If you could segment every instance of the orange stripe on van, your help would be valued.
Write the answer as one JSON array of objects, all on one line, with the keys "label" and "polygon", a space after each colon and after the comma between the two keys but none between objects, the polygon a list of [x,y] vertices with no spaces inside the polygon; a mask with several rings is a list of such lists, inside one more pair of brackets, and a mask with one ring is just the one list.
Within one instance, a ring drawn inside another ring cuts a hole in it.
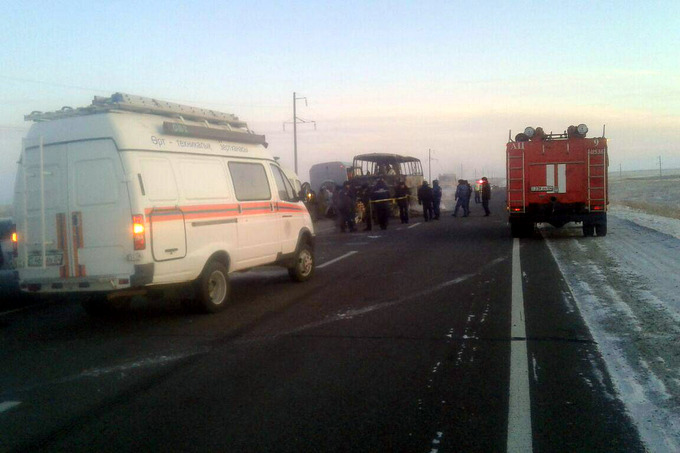
[{"label": "orange stripe on van", "polygon": [[305,210],[306,209],[295,204],[289,203],[280,202],[279,204],[278,202],[278,207],[279,211],[290,212],[304,212]]},{"label": "orange stripe on van", "polygon": [[84,276],[84,268],[79,265],[78,249],[83,247],[82,212],[72,212],[72,223],[73,245],[74,268],[76,277]]},{"label": "orange stripe on van", "polygon": [[68,241],[67,238],[66,217],[64,213],[57,213],[56,216],[57,244],[57,248],[62,251],[63,262],[59,269],[60,274],[60,278],[65,278],[70,276],[70,266],[68,249],[67,245]]},{"label": "orange stripe on van", "polygon": [[[274,202],[265,201],[267,202],[250,202],[238,204],[210,204],[178,206],[165,206],[150,208],[146,208],[144,212],[147,218],[153,217],[153,222],[173,221],[182,220],[193,220],[211,218],[220,218],[253,215],[271,213]],[[277,203],[278,209],[287,212],[305,212],[304,208],[292,203]]]}]

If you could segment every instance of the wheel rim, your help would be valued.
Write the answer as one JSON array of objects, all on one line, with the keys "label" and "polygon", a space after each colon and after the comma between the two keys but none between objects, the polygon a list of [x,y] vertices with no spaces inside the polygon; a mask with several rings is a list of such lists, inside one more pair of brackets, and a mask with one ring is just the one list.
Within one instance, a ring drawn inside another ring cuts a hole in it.
[{"label": "wheel rim", "polygon": [[215,271],[210,276],[208,283],[208,292],[210,300],[213,304],[218,305],[222,304],[226,298],[227,288],[227,284],[225,276],[221,272]]},{"label": "wheel rim", "polygon": [[313,268],[313,259],[311,253],[307,250],[302,250],[299,255],[297,264],[299,272],[302,276],[306,276],[310,274]]}]

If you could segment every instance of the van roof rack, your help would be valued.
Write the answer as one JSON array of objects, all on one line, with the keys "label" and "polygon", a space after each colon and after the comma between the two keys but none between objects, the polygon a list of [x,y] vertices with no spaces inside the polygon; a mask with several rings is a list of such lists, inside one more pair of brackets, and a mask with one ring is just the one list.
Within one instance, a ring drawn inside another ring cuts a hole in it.
[{"label": "van roof rack", "polygon": [[204,109],[142,96],[132,95],[118,92],[109,97],[95,96],[90,106],[78,108],[64,107],[58,111],[46,112],[35,111],[24,117],[25,120],[38,122],[105,112],[114,110],[153,114],[177,118],[180,117],[186,120],[206,121],[210,123],[238,128],[247,128],[247,124],[239,120],[237,116],[208,109]]}]

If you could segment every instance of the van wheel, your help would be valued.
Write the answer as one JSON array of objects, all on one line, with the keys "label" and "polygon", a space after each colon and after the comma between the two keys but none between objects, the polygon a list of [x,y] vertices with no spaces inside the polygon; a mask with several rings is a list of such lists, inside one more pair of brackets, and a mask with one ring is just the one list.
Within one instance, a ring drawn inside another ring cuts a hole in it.
[{"label": "van wheel", "polygon": [[211,261],[206,267],[201,275],[196,282],[195,295],[198,309],[207,313],[215,313],[223,310],[226,306],[228,298],[230,294],[230,283],[227,268],[222,264],[216,261]]},{"label": "van wheel", "polygon": [[293,266],[288,268],[288,272],[291,279],[298,282],[303,282],[311,278],[314,272],[315,265],[313,252],[311,248],[308,244],[302,244],[296,252]]}]

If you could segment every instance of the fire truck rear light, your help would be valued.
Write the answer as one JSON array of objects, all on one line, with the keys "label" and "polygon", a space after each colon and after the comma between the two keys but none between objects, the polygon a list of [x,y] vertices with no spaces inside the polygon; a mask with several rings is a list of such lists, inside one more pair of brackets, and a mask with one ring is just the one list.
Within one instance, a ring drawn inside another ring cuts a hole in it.
[{"label": "fire truck rear light", "polygon": [[599,211],[603,210],[603,206],[595,205],[597,206],[592,206],[592,209],[595,210]]},{"label": "fire truck rear light", "polygon": [[132,221],[133,225],[132,226],[133,234],[134,250],[145,250],[145,230],[144,219],[143,215],[132,215]]}]

